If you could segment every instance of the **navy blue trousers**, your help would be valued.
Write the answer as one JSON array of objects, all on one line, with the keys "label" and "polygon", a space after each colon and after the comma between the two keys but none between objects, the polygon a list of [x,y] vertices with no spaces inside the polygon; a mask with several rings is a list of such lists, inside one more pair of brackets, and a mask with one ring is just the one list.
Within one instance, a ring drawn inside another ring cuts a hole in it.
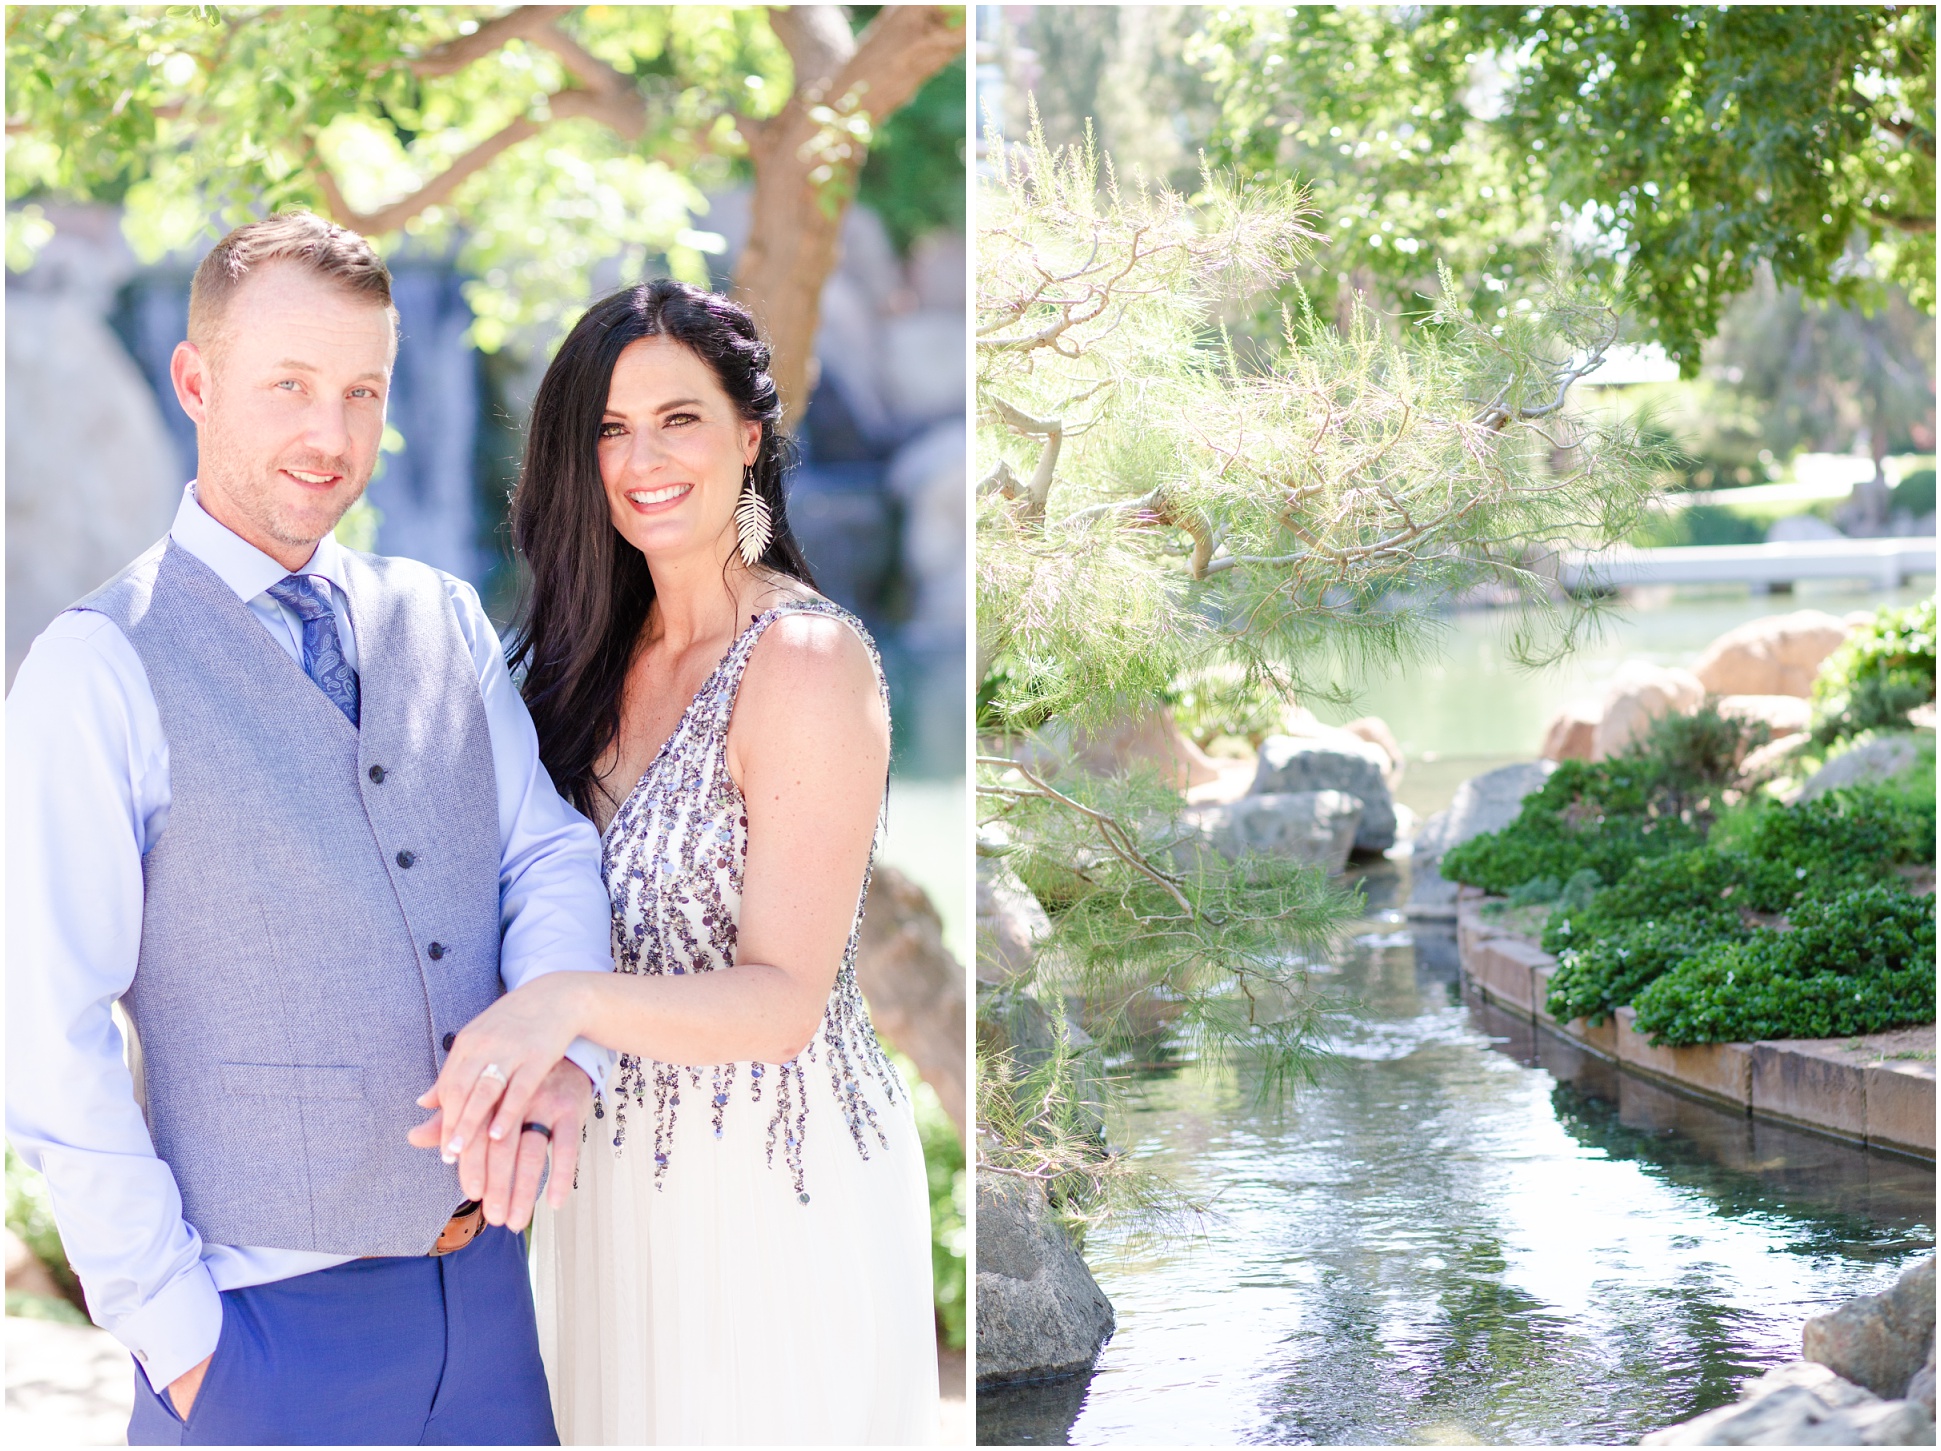
[{"label": "navy blue trousers", "polygon": [[135,1367],[135,1405],[127,1436],[130,1445],[341,1444],[443,1445],[462,1444],[557,1445],[558,1441],[539,1349],[524,1248],[518,1237],[502,1227],[487,1227],[468,1247],[445,1257],[363,1259],[276,1283],[224,1291],[221,1336],[186,1423]]}]

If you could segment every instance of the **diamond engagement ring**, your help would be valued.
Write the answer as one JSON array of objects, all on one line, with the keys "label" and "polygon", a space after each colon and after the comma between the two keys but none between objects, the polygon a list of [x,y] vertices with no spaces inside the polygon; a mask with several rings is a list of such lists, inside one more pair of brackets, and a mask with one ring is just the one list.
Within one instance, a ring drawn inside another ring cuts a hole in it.
[{"label": "diamond engagement ring", "polygon": [[479,1077],[484,1078],[494,1078],[504,1087],[507,1082],[507,1074],[495,1063],[488,1063],[481,1071]]}]

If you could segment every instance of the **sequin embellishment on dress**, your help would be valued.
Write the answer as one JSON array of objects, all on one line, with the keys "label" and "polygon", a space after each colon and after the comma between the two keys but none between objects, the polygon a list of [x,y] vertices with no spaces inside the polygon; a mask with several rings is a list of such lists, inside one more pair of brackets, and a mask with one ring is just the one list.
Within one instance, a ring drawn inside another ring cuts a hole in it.
[{"label": "sequin embellishment on dress", "polygon": [[[728,650],[609,824],[603,840],[603,873],[611,901],[616,971],[684,975],[733,966],[747,847],[747,808],[726,766],[726,738],[738,689],[750,655],[766,628],[787,613],[815,613],[838,619],[855,631],[868,649],[886,714],[890,703],[875,643],[854,616],[831,602],[794,602],[757,615]],[[803,1053],[789,1062],[682,1066],[623,1054],[605,1093],[594,1104],[599,1118],[611,1102],[616,1151],[628,1137],[628,1104],[652,1110],[655,1187],[670,1172],[675,1124],[683,1105],[707,1114],[715,1137],[752,1127],[735,1111],[737,1097],[767,1108],[766,1158],[787,1168],[798,1200],[809,1203],[802,1152],[809,1126],[806,1102],[807,1073],[826,1070],[849,1133],[861,1157],[887,1144],[869,1093],[873,1083],[892,1104],[905,1089],[875,1035],[854,971],[863,907],[884,822],[881,814],[840,968],[820,1024]]]}]

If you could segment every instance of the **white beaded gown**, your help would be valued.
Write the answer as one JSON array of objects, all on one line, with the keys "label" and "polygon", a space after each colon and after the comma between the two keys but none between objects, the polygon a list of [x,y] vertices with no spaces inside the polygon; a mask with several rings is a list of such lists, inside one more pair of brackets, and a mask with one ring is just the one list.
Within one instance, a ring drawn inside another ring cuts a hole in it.
[{"label": "white beaded gown", "polygon": [[[860,899],[842,964],[817,1034],[796,1061],[684,1067],[623,1055],[590,1119],[574,1192],[556,1214],[542,1203],[534,1223],[533,1268],[541,1345],[564,1444],[921,1444],[934,1440],[938,1398],[926,1171],[906,1089],[878,1046],[854,973]],[[808,600],[756,615],[703,686],[604,834],[603,867],[612,906],[617,971],[698,973],[733,965],[747,841],[745,805],[726,767],[725,742],[739,682],[761,632],[786,612],[815,612],[840,619],[864,638],[882,686],[881,664],[861,624],[836,605]]]}]

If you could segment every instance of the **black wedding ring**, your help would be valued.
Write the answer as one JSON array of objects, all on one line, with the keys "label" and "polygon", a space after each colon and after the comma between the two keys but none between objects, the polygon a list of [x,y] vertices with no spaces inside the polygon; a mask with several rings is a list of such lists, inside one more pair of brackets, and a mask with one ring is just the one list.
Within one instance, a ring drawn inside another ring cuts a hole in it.
[{"label": "black wedding ring", "polygon": [[553,1139],[553,1132],[551,1128],[544,1124],[529,1121],[522,1124],[522,1132],[534,1132],[539,1134],[549,1141]]}]

